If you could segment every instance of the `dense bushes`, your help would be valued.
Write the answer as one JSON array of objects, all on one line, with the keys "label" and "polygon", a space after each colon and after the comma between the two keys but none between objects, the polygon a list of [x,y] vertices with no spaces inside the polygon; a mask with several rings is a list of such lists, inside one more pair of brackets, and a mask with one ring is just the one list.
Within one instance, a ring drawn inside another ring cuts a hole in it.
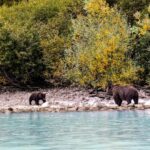
[{"label": "dense bushes", "polygon": [[[11,6],[14,4],[16,4],[22,1],[22,0],[0,0],[0,6],[4,5]],[[28,0],[23,0],[25,1],[29,2],[28,1]]]},{"label": "dense bushes", "polygon": [[73,31],[74,31],[72,39],[72,47],[66,51],[66,59],[65,63],[66,67],[67,75],[70,79],[80,83],[84,85],[101,86],[105,86],[105,85],[109,79],[116,83],[124,83],[134,81],[135,77],[136,70],[131,60],[126,58],[125,54],[128,48],[128,31],[127,22],[115,8],[111,8],[102,0],[90,0],[85,7],[87,11],[88,15],[86,16],[80,16],[75,20],[73,20]]},{"label": "dense bushes", "polygon": [[138,83],[142,84],[146,84],[146,83],[150,84],[150,16],[150,6],[148,6],[144,14],[139,12],[135,13],[134,16],[136,20],[136,24],[135,25],[131,27],[131,40],[130,47],[131,45],[130,55],[131,57],[137,65],[141,67],[144,70],[141,72],[139,72],[139,78]]},{"label": "dense bushes", "polygon": [[118,9],[123,11],[124,15],[125,13],[128,19],[128,22],[131,24],[135,23],[135,21],[134,14],[138,11],[139,11],[143,12],[147,7],[149,4],[150,3],[149,0],[106,0],[110,5],[111,6],[117,5]]},{"label": "dense bushes", "polygon": [[37,33],[32,27],[24,28],[18,32],[16,33],[12,33],[14,32],[10,31],[4,27],[0,27],[0,52],[1,60],[0,58],[1,71],[2,73],[6,78],[8,80],[13,84],[22,84],[31,83],[35,80],[41,79],[43,77],[43,73],[45,66],[43,62],[43,58],[42,49],[40,45],[39,35]]},{"label": "dense bushes", "polygon": [[62,2],[61,0],[56,4],[55,0],[48,1],[50,0],[39,1],[33,0],[29,3],[23,2],[17,5],[13,5],[12,7],[8,7],[4,6],[0,9],[0,20],[1,24],[0,31],[0,56],[1,74],[8,80],[12,83],[16,84],[31,84],[34,82],[40,81],[45,78],[45,74],[52,73],[48,71],[48,68],[54,69],[56,66],[54,64],[58,63],[59,59],[59,55],[62,53],[60,48],[64,48],[64,44],[65,38],[61,33],[66,32],[65,29],[67,25],[63,25],[68,22],[63,15],[66,10],[65,6],[70,1],[68,0]]},{"label": "dense bushes", "polygon": [[139,74],[140,76],[140,83],[145,84],[145,83],[149,83],[150,85],[150,32],[147,32],[144,36],[140,37],[137,41],[135,46],[134,44],[134,58],[133,58],[139,66],[141,66],[142,69],[143,67],[143,72]]},{"label": "dense bushes", "polygon": [[[149,62],[147,56],[149,56],[149,28],[146,22],[145,15],[147,13],[144,8],[148,1],[142,3],[142,7],[135,10],[142,10],[140,19],[134,19],[134,23],[132,26],[128,26],[126,19],[116,7],[110,7],[108,5],[104,0],[90,0],[86,1],[82,0],[38,0],[22,1],[18,0],[19,3],[11,3],[14,5],[4,5],[0,7],[0,84],[7,82],[14,85],[19,84],[23,85],[30,84],[36,84],[40,81],[55,79],[58,81],[66,81],[78,83],[81,85],[100,86],[104,86],[109,79],[116,83],[130,83],[137,80],[149,81],[149,66],[147,65]],[[109,0],[109,3],[113,6],[113,4],[117,4],[126,12],[123,8],[125,8],[130,11],[125,4],[133,6],[133,3],[122,0],[119,2],[115,0]],[[137,71],[140,71],[140,76],[137,76]],[[132,15],[132,12],[128,17],[129,19]],[[138,16],[138,12],[134,15]]]}]

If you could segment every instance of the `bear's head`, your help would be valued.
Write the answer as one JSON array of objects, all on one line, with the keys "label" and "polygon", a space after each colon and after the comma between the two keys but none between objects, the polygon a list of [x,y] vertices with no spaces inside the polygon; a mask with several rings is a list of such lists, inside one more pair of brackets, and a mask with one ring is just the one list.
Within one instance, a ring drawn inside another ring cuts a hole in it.
[{"label": "bear's head", "polygon": [[43,102],[46,102],[46,93],[40,93],[42,92],[38,93],[38,98],[43,100]]},{"label": "bear's head", "polygon": [[113,86],[111,81],[108,81],[106,88],[106,95],[112,95],[113,93]]}]

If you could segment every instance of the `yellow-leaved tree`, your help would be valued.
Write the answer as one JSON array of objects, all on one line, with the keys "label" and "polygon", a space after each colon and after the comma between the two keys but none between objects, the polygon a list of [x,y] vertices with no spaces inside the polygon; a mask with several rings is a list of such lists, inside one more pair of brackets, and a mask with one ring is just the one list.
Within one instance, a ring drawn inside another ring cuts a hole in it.
[{"label": "yellow-leaved tree", "polygon": [[129,36],[127,23],[125,17],[115,8],[110,8],[104,0],[89,0],[85,5],[85,9],[88,15],[79,15],[76,19],[72,20],[73,27],[72,44],[71,48],[66,50],[66,56],[64,64],[65,64],[65,76],[71,80],[82,85],[89,85],[95,87],[104,87],[109,79],[115,83],[130,83],[136,79],[136,68],[130,59],[126,57],[126,53],[128,49],[128,44]]}]

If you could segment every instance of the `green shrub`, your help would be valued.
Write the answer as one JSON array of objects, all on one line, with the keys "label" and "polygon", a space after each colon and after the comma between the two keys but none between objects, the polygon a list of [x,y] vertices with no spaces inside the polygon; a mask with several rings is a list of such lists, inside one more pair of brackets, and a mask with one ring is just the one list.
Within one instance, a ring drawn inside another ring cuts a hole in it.
[{"label": "green shrub", "polygon": [[129,52],[130,56],[134,61],[134,62],[143,69],[141,70],[143,71],[139,72],[139,78],[138,83],[142,84],[146,84],[150,79],[150,44],[150,16],[149,18],[150,12],[150,4],[145,11],[145,14],[138,12],[135,14],[134,15],[136,20],[136,24],[135,25],[131,27],[131,36],[130,49],[131,49]]},{"label": "green shrub", "polygon": [[123,12],[124,13],[125,13],[128,19],[128,22],[131,24],[135,23],[135,21],[134,14],[138,11],[142,12],[143,11],[146,9],[150,2],[148,1],[150,0],[105,0],[111,5],[109,6],[117,5],[119,10],[121,9]]},{"label": "green shrub", "polygon": [[[11,6],[14,4],[16,4],[22,1],[23,1],[23,0],[0,0],[0,6],[4,5]],[[28,3],[28,0],[25,0],[24,1],[27,1]]]},{"label": "green shrub", "polygon": [[[64,51],[70,44],[71,23],[72,13],[76,13],[76,10],[79,14],[80,9],[75,9],[80,6],[79,4],[79,0],[77,4],[72,0],[30,0],[29,2],[23,1],[10,7],[8,7],[5,5],[0,8],[0,23],[1,25],[0,30],[1,40],[0,57],[4,59],[1,60],[1,65],[3,69],[3,75],[7,76],[12,80],[21,84],[25,84],[35,82],[39,78],[44,78],[48,79],[55,78],[61,78],[62,60],[64,56]],[[6,38],[6,41],[2,40]],[[71,12],[68,10],[72,10]]]},{"label": "green shrub", "polygon": [[66,77],[73,81],[82,85],[88,85],[96,87],[99,86],[104,87],[109,79],[116,83],[130,83],[136,79],[136,68],[131,60],[126,57],[126,53],[128,49],[128,45],[129,35],[128,30],[127,23],[123,16],[114,8],[109,7],[104,0],[90,0],[86,5],[86,9],[89,15],[85,16],[81,15],[75,20],[73,20],[73,26],[72,47],[66,51],[65,68]]},{"label": "green shrub", "polygon": [[138,36],[136,36],[136,37],[132,39],[132,50],[130,52],[130,56],[136,63],[136,64],[142,68],[142,70],[143,71],[139,72],[139,77],[138,84],[146,84],[149,79],[150,81],[150,32],[148,32],[144,35],[140,37]]},{"label": "green shrub", "polygon": [[1,26],[0,31],[0,57],[1,57],[0,61],[1,71],[5,78],[12,83],[19,84],[25,84],[34,82],[38,80],[39,79],[43,78],[44,66],[44,64],[42,58],[43,57],[42,50],[40,43],[39,37],[36,31],[35,31],[31,28],[24,28],[17,33],[14,34],[14,33],[8,30]]}]

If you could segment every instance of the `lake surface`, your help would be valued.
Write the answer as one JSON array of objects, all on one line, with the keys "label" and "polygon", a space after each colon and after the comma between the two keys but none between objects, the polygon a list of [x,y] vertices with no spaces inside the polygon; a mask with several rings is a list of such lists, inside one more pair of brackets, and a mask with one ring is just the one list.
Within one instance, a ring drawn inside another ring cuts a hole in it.
[{"label": "lake surface", "polygon": [[9,114],[0,114],[0,150],[150,150],[150,111],[120,111],[98,112],[84,112],[62,113],[31,113]]}]

